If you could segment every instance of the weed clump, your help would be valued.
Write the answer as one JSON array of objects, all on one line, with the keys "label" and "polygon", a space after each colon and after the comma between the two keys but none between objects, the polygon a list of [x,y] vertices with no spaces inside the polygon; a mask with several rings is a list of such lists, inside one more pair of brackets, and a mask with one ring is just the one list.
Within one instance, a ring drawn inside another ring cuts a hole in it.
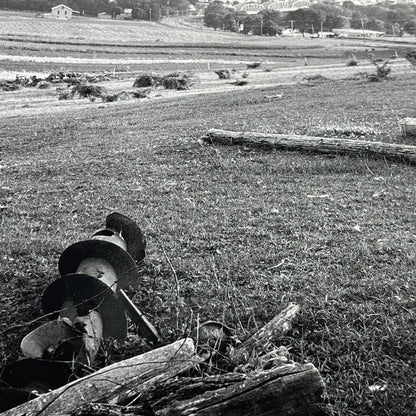
[{"label": "weed clump", "polygon": [[156,74],[151,73],[147,74],[143,74],[136,78],[133,84],[133,87],[140,88],[151,87],[155,87],[162,86],[167,89],[185,90],[189,88],[193,83],[193,75],[189,73],[183,72],[174,72],[163,76]]},{"label": "weed clump", "polygon": [[327,77],[323,76],[320,74],[316,74],[314,75],[304,76],[299,84],[313,87],[314,86],[317,84],[321,84],[326,82],[330,80]]},{"label": "weed clump", "polygon": [[131,96],[134,98],[140,99],[142,98],[146,98],[153,92],[153,88],[148,88],[146,89],[139,89],[135,91],[130,92]]},{"label": "weed clump", "polygon": [[242,80],[238,80],[231,84],[233,84],[237,86],[244,86],[248,84],[248,81],[245,79],[240,79]]},{"label": "weed clump", "polygon": [[76,94],[81,98],[89,98],[92,102],[97,98],[102,98],[107,96],[106,92],[104,88],[100,86],[88,85],[76,85],[71,88],[67,90],[61,92],[59,96],[59,100],[69,99],[73,99]]},{"label": "weed clump", "polygon": [[214,73],[218,75],[219,79],[230,79],[232,73],[230,69],[226,68],[224,69],[222,69],[214,71]]},{"label": "weed clump", "polygon": [[188,89],[193,83],[193,78],[192,74],[183,72],[175,72],[162,77],[162,83],[163,87],[167,89],[184,90]]},{"label": "weed clump", "polygon": [[379,59],[375,59],[374,55],[370,54],[370,61],[376,68],[376,72],[367,74],[367,79],[371,82],[380,82],[386,80],[392,69],[390,65],[389,67],[390,59],[385,60],[382,64],[379,64],[380,60]]},{"label": "weed clump", "polygon": [[415,67],[416,67],[416,50],[410,50],[405,53],[405,59]]},{"label": "weed clump", "polygon": [[152,73],[146,73],[138,76],[135,80],[133,84],[133,87],[140,88],[157,86],[161,84],[161,78],[159,75]]},{"label": "weed clump", "polygon": [[120,98],[120,94],[116,93],[117,94],[110,94],[102,96],[103,103],[104,102],[115,102],[119,100]]},{"label": "weed clump", "polygon": [[255,62],[251,63],[248,63],[247,65],[247,69],[254,69],[260,67],[261,63],[262,62]]},{"label": "weed clump", "polygon": [[91,98],[89,99],[102,98],[105,94],[106,96],[105,90],[104,88],[100,86],[90,85],[77,85],[72,88],[73,94],[73,95],[78,94],[80,98]]}]

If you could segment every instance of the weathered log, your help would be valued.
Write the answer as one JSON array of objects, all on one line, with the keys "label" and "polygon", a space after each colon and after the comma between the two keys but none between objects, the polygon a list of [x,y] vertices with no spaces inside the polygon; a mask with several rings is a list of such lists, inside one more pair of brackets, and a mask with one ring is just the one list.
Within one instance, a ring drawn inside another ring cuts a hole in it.
[{"label": "weathered log", "polygon": [[267,351],[272,343],[276,343],[277,340],[288,332],[292,325],[294,319],[300,310],[300,306],[296,304],[291,304],[278,314],[275,317],[247,339],[234,350],[232,359],[235,364],[240,364],[247,361],[250,355],[258,355]]},{"label": "weathered log", "polygon": [[243,416],[294,415],[298,416],[305,415],[311,416],[317,411],[318,405],[322,403],[322,395],[324,391],[324,383],[318,371],[311,363],[306,364],[287,364],[268,371],[256,372],[247,375],[243,374],[231,374],[193,379],[186,385],[186,380],[181,379],[169,381],[166,385],[157,385],[157,393],[165,395],[159,400],[146,396],[146,400],[157,416]]},{"label": "weathered log", "polygon": [[242,145],[267,149],[276,149],[313,152],[329,154],[368,155],[390,159],[405,161],[411,163],[416,163],[416,146],[392,143],[374,142],[359,140],[346,139],[322,137],[317,137],[289,134],[271,134],[255,132],[243,132],[227,131],[215,129],[210,129],[204,140],[210,143],[217,143],[227,145]]},{"label": "weathered log", "polygon": [[402,132],[405,136],[416,136],[416,118],[406,117],[408,118],[401,119],[399,122],[400,126],[401,126]]},{"label": "weathered log", "polygon": [[195,364],[195,347],[192,339],[178,340],[174,343],[106,367],[89,375],[68,384],[12,409],[2,413],[1,416],[32,416],[40,414],[44,416],[53,415],[67,416],[84,404],[92,402],[116,403],[141,393],[154,383],[169,379],[186,370],[192,368]]}]

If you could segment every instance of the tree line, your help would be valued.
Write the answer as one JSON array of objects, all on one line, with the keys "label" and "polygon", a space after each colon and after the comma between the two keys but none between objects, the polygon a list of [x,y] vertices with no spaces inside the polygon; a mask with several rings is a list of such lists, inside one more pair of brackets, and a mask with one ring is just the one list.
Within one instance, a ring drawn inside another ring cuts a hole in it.
[{"label": "tree line", "polygon": [[83,15],[96,16],[102,12],[108,13],[113,17],[117,17],[126,8],[132,9],[132,19],[159,20],[164,16],[174,13],[187,11],[191,2],[187,0],[120,0],[109,2],[109,0],[0,0],[0,9],[6,9],[23,11],[50,12],[50,8],[63,3],[74,10],[80,11]]},{"label": "tree line", "polygon": [[274,10],[263,10],[256,14],[250,14],[227,7],[221,1],[215,1],[206,8],[204,15],[204,24],[209,27],[236,32],[250,33],[258,35],[272,35],[281,34],[282,29],[289,27],[296,29],[303,33],[313,33],[321,30],[330,31],[336,28],[344,28],[363,29],[381,31],[391,34],[400,35],[404,33],[416,34],[416,4],[399,4],[379,3],[375,5],[363,6],[356,5],[351,1],[346,1],[340,6],[325,2],[314,4],[307,8],[282,13]]}]

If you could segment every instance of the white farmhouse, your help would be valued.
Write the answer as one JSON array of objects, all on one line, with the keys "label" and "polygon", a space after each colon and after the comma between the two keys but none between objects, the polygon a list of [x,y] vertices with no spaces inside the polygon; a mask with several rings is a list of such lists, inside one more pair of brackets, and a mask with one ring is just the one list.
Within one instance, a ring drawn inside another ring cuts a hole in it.
[{"label": "white farmhouse", "polygon": [[51,14],[53,18],[60,19],[68,19],[72,18],[72,15],[74,11],[69,7],[63,4],[59,5],[51,8]]}]

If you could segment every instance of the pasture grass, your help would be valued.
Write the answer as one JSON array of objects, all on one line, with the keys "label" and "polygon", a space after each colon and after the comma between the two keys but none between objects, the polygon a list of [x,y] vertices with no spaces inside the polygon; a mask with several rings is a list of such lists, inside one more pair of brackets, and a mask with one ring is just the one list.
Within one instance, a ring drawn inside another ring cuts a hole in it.
[{"label": "pasture grass", "polygon": [[400,141],[397,117],[412,115],[411,98],[402,92],[415,87],[415,80],[394,79],[388,83],[361,85],[353,81],[335,82],[336,96],[325,85],[280,87],[266,91],[284,93],[285,101],[278,104],[264,99],[265,91],[246,91],[109,107],[79,111],[70,111],[57,117],[40,116],[0,121],[2,157],[1,168],[1,256],[2,362],[17,358],[20,339],[40,322],[28,323],[41,316],[40,297],[47,284],[57,277],[57,263],[61,252],[70,244],[85,238],[102,225],[107,214],[116,210],[132,217],[142,226],[148,241],[147,261],[138,287],[129,292],[168,342],[185,335],[197,320],[213,319],[223,321],[243,340],[292,301],[302,303],[302,312],[289,334],[282,340],[295,360],[315,363],[327,384],[326,413],[334,415],[415,415],[415,369],[414,356],[416,289],[415,278],[416,250],[414,167],[372,159],[251,150],[239,147],[214,147],[199,141],[209,128],[306,133],[315,128],[338,125],[361,126],[368,140]]}]

